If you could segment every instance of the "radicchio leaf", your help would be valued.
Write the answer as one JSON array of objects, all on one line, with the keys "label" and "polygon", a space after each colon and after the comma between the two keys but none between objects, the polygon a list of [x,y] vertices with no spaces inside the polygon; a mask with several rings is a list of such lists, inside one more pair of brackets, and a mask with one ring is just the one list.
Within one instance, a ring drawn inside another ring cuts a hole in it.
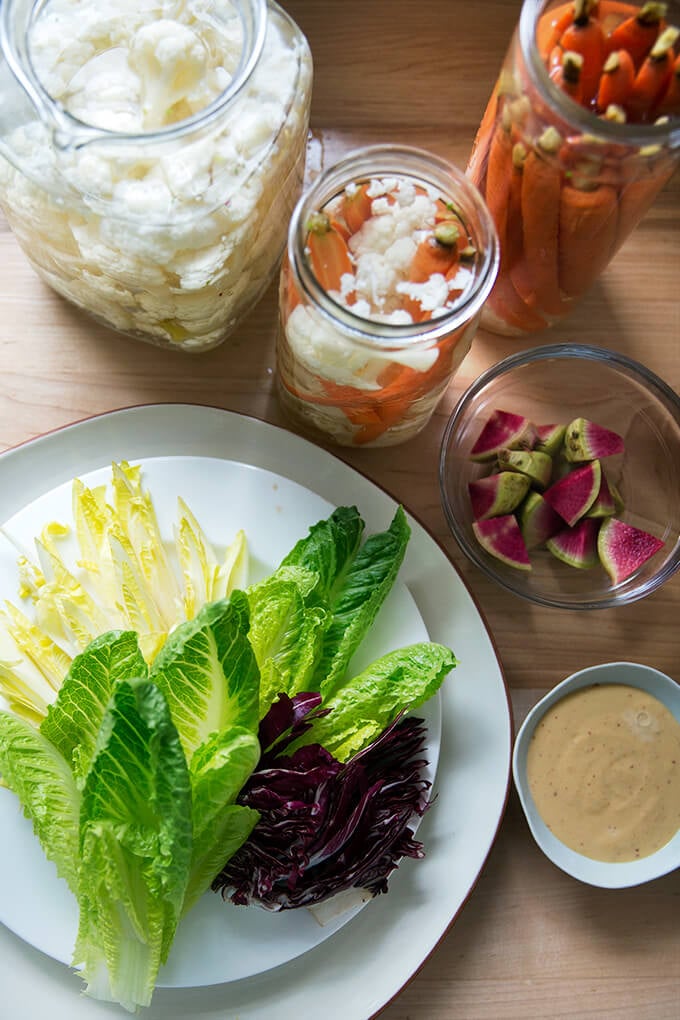
[{"label": "radicchio leaf", "polygon": [[[388,878],[402,857],[421,858],[424,852],[410,825],[414,814],[422,816],[427,808],[430,783],[420,775],[427,762],[421,757],[427,732],[422,719],[400,716],[373,742],[343,765],[319,744],[304,745],[288,756],[277,752],[300,734],[305,718],[319,703],[303,694],[294,698],[277,701],[262,722],[273,748],[266,753],[240,793],[238,802],[259,811],[261,817],[247,841],[234,854],[213,884],[213,889],[240,906],[255,903],[275,911],[317,904],[339,892],[354,887],[367,890],[373,895],[387,892]],[[286,729],[283,743],[277,741],[277,735]]]}]

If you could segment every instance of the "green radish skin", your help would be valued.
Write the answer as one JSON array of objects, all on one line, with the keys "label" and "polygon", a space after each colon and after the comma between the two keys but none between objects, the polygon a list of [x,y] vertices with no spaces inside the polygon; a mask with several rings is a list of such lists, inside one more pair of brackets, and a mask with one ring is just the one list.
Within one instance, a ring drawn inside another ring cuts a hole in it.
[{"label": "green radish skin", "polygon": [[552,470],[552,458],[547,454],[535,451],[526,451],[503,449],[498,456],[498,463],[502,470],[516,471],[528,476],[532,483],[541,489],[545,488],[550,482]]},{"label": "green radish skin", "polygon": [[469,482],[468,489],[475,520],[484,520],[512,512],[522,501],[528,492],[530,484],[529,478],[516,472],[507,471],[494,474]]}]

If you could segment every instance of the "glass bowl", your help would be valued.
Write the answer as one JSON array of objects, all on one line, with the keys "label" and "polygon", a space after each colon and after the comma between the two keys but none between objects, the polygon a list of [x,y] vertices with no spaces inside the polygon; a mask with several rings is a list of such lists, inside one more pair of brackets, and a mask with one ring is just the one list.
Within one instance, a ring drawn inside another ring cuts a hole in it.
[{"label": "glass bowl", "polygon": [[[635,601],[652,593],[671,577],[680,565],[680,396],[644,366],[616,352],[592,346],[565,343],[532,348],[506,358],[481,375],[460,398],[445,428],[440,454],[440,486],[444,512],[452,532],[464,553],[490,578],[517,595],[544,606],[567,609],[607,608]],[[522,415],[537,425],[566,424],[579,416],[616,432],[624,439],[625,452],[601,459],[608,478],[618,487],[624,506],[615,516],[663,541],[663,547],[627,578],[615,584],[600,564],[584,570],[563,562],[544,547],[529,550],[531,569],[521,570],[489,554],[475,539],[468,483],[498,469],[470,460],[470,452],[491,412],[497,409]]]},{"label": "glass bowl", "polygon": [[[635,886],[662,876],[680,867],[680,830],[662,847],[649,855],[630,861],[612,862],[593,859],[572,849],[559,839],[544,822],[535,804],[527,776],[527,760],[529,745],[537,725],[549,710],[566,696],[578,690],[604,684],[620,684],[640,688],[661,702],[680,723],[680,685],[667,675],[646,665],[630,662],[611,662],[585,668],[559,683],[532,708],[519,730],[515,741],[512,763],[514,783],[531,832],[538,846],[555,865],[574,878],[591,885],[612,889]],[[616,785],[616,766],[611,775]]]}]

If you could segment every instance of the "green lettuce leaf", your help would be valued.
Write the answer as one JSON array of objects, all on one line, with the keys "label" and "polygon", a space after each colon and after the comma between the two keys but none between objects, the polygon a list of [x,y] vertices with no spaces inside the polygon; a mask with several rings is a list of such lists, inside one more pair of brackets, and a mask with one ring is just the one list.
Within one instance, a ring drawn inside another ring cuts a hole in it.
[{"label": "green lettuce leaf", "polygon": [[449,649],[436,643],[417,643],[410,646],[391,652],[375,661],[360,674],[349,680],[334,694],[323,701],[323,708],[330,710],[327,715],[314,720],[309,730],[290,747],[287,753],[291,753],[299,746],[318,742],[340,761],[345,761],[379,736],[401,711],[416,709],[433,695],[456,663],[455,657]]},{"label": "green lettuce leaf", "polygon": [[83,789],[79,831],[80,863],[78,893],[80,909],[78,933],[73,964],[81,967],[88,993],[94,997],[119,1002],[130,1011],[150,1002],[160,964],[165,963],[182,909],[192,854],[191,791],[189,773],[177,730],[172,721],[165,697],[154,683],[140,679],[117,683],[100,729],[94,758]]},{"label": "green lettuce leaf", "polygon": [[353,557],[331,593],[332,620],[325,634],[321,658],[317,665],[311,689],[320,691],[325,700],[336,691],[343,680],[349,661],[372,625],[378,612],[394,583],[402,563],[410,536],[410,530],[403,508],[399,506],[387,531],[369,536]]},{"label": "green lettuce leaf", "polygon": [[260,700],[259,715],[263,717],[279,693],[285,693],[290,697],[299,692],[311,689],[312,678],[323,647],[324,635],[330,619],[329,612],[318,602],[315,592],[319,576],[301,567],[282,567],[272,576],[248,589],[247,593],[250,611],[250,624],[249,639],[254,651],[260,672]]},{"label": "green lettuce leaf", "polygon": [[296,566],[303,567],[318,575],[318,588],[320,597],[325,603],[333,604],[335,590],[342,582],[343,576],[359,547],[365,525],[356,507],[339,507],[326,519],[319,521],[309,529],[308,535],[298,541],[282,561],[281,567]]},{"label": "green lettuce leaf", "polygon": [[110,631],[93,640],[84,651],[75,657],[57,695],[40,727],[42,733],[60,752],[71,766],[77,783],[81,788],[93,757],[98,732],[116,683],[122,680],[147,677],[148,668],[139,646],[137,634],[131,631]]},{"label": "green lettuce leaf", "polygon": [[242,591],[234,591],[229,598],[205,605],[193,619],[181,624],[170,635],[154,661],[149,675],[165,694],[189,764],[197,748],[215,733],[220,733],[233,726],[241,726],[255,733],[259,723],[259,672],[255,656],[248,639],[249,619],[248,599]]},{"label": "green lettuce leaf", "polygon": [[257,735],[240,727],[232,727],[222,733],[215,734],[197,750],[193,757],[190,772],[192,792],[193,846],[190,876],[184,902],[185,913],[207,889],[225,864],[248,837],[259,818],[257,811],[235,804],[237,796],[259,761],[260,747]]},{"label": "green lettuce leaf", "polygon": [[26,817],[30,819],[46,856],[56,864],[59,875],[66,880],[73,892],[77,894],[78,848],[78,829],[81,805],[81,797],[68,763],[52,744],[28,721],[5,711],[0,711],[0,769],[4,782],[18,797]]}]

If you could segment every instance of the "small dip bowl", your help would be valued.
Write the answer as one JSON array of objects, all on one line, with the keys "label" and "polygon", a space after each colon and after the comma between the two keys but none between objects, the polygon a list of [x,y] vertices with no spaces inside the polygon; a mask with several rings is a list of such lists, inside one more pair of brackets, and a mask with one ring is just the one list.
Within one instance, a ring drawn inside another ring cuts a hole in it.
[{"label": "small dip bowl", "polygon": [[645,665],[629,662],[612,662],[586,668],[572,675],[557,685],[532,708],[518,732],[514,747],[512,767],[515,786],[532,834],[540,848],[552,862],[569,875],[587,884],[605,888],[621,888],[633,886],[655,879],[680,867],[680,831],[664,846],[648,856],[625,862],[611,862],[596,860],[579,853],[567,846],[548,828],[538,811],[532,796],[527,775],[527,757],[530,742],[537,724],[548,710],[568,694],[593,685],[620,684],[637,687],[658,699],[680,723],[680,685],[664,673]]}]

